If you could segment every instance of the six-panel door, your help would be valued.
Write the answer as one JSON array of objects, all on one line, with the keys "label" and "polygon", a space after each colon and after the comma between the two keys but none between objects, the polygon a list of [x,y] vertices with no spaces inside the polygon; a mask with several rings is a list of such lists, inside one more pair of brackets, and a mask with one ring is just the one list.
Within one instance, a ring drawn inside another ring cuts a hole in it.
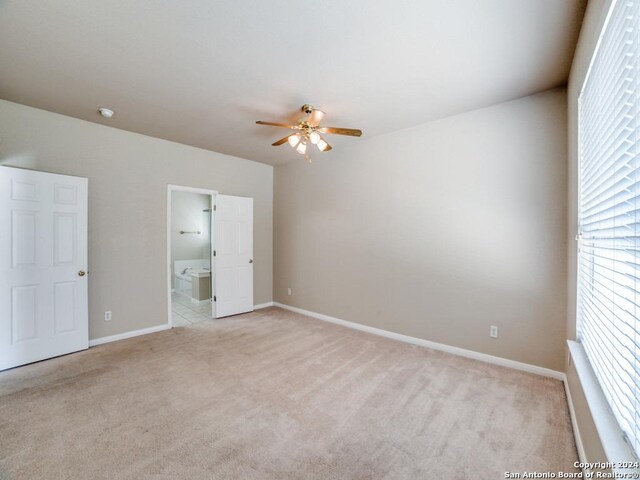
[{"label": "six-panel door", "polygon": [[87,274],[87,179],[0,166],[0,370],[88,348]]},{"label": "six-panel door", "polygon": [[215,236],[214,247],[216,254],[214,259],[215,271],[215,314],[216,318],[253,311],[253,198],[223,195],[217,194],[216,199],[216,209],[214,217],[214,232]]}]

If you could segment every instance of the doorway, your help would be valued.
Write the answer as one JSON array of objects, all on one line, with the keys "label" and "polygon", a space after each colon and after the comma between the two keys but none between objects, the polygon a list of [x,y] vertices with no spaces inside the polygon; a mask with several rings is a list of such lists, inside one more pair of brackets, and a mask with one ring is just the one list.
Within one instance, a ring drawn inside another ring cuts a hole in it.
[{"label": "doorway", "polygon": [[172,185],[168,185],[167,194],[167,276],[168,298],[168,324],[173,327],[187,326],[204,321],[253,311],[253,198],[223,195],[213,190]]},{"label": "doorway", "polygon": [[167,249],[168,299],[168,324],[173,327],[188,326],[215,318],[215,302],[213,302],[214,274],[212,258],[213,246],[213,207],[217,192],[212,190],[180,186],[169,185],[167,193]]}]

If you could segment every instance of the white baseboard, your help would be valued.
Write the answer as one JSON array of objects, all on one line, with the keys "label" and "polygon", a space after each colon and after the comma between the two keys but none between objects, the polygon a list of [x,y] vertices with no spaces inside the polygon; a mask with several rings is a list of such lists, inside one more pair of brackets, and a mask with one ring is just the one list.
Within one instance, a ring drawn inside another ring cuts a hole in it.
[{"label": "white baseboard", "polygon": [[110,336],[89,340],[89,347],[93,347],[99,345],[143,335],[157,332],[169,329],[172,327],[168,324],[164,324],[160,325],[142,329],[127,332]]},{"label": "white baseboard", "polygon": [[254,305],[254,310],[256,310],[274,306],[274,302],[267,302],[265,303]]},{"label": "white baseboard", "polygon": [[520,362],[452,346],[405,335],[356,323],[291,306],[277,302],[273,302],[274,306],[279,307],[314,318],[365,332],[411,344],[449,353],[460,356],[531,373],[564,381],[565,373],[546,368]]}]

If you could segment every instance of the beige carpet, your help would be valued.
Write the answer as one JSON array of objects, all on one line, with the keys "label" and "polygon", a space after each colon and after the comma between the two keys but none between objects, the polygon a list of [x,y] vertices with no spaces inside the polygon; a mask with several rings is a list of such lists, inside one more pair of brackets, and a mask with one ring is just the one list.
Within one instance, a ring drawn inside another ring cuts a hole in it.
[{"label": "beige carpet", "polygon": [[0,373],[0,479],[290,479],[504,479],[504,471],[574,471],[571,464],[577,459],[563,387],[559,381],[515,371],[393,341],[311,319],[273,307],[246,315],[211,321],[105,345],[83,352]]}]

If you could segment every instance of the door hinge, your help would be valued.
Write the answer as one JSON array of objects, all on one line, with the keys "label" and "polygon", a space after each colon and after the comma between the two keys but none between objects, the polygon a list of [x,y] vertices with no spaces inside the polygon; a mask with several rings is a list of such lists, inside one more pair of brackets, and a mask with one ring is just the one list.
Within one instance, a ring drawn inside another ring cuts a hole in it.
[{"label": "door hinge", "polygon": [[213,207],[213,211],[216,211],[217,207],[215,204]]},{"label": "door hinge", "polygon": [[213,251],[213,255],[215,258],[216,254],[216,250]]},{"label": "door hinge", "polygon": [[215,295],[213,298],[214,303],[215,302],[217,301],[217,300]]}]

